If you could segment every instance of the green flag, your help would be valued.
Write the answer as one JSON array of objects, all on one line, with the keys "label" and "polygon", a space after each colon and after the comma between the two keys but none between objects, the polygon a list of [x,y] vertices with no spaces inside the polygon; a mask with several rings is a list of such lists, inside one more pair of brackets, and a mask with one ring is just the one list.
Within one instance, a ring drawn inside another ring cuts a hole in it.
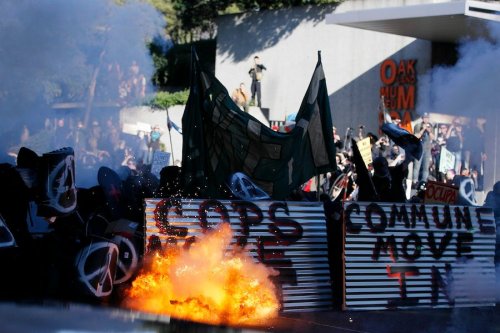
[{"label": "green flag", "polygon": [[193,50],[190,95],[182,118],[183,138],[183,162],[182,166],[184,186],[187,195],[208,198],[222,198],[228,177],[235,172],[242,172],[248,176],[275,200],[282,200],[288,197],[292,191],[316,175],[335,170],[335,148],[332,135],[332,121],[325,78],[320,57],[318,52],[318,61],[308,88],[296,117],[296,125],[290,133],[279,133],[262,124],[255,118],[239,109],[224,86],[210,73],[203,69],[195,52]]}]

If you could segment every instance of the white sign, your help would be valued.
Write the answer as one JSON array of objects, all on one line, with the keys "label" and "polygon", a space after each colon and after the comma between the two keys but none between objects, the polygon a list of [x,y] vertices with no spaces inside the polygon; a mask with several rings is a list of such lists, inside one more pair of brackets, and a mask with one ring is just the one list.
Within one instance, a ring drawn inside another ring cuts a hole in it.
[{"label": "white sign", "polygon": [[369,137],[363,139],[358,141],[357,144],[359,150],[363,160],[368,169],[368,165],[372,163],[372,155],[370,139]]},{"label": "white sign", "polygon": [[159,180],[160,176],[160,171],[165,167],[169,165],[170,156],[171,154],[167,152],[157,151],[155,151],[154,154],[151,169],[151,173],[155,175]]},{"label": "white sign", "polygon": [[439,172],[444,173],[451,169],[454,169],[455,163],[455,155],[449,151],[444,147],[441,147],[440,159],[439,164]]}]

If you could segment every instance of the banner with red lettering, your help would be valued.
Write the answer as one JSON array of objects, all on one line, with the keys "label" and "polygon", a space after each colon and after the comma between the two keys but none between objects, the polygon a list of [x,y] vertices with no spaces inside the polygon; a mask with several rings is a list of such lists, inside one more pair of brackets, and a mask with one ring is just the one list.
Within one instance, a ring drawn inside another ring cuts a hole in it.
[{"label": "banner with red lettering", "polygon": [[424,193],[424,201],[426,204],[431,203],[454,204],[457,204],[458,194],[458,188],[454,186],[443,183],[442,182],[428,181],[426,184],[426,189]]},{"label": "banner with red lettering", "polygon": [[476,306],[495,305],[495,271],[494,258],[496,233],[493,213],[490,208],[433,204],[399,204],[364,202],[352,202],[345,205],[344,215],[345,233],[344,245],[345,291],[344,308],[350,310],[366,310]]},{"label": "banner with red lettering", "polygon": [[250,252],[254,259],[279,272],[277,279],[278,287],[282,302],[282,312],[313,311],[332,308],[332,291],[328,253],[326,223],[323,204],[319,202],[249,201],[182,199],[169,198],[167,199],[146,199],[146,213],[145,248],[147,252],[167,247],[177,246],[185,248],[196,245],[197,239],[210,229],[216,228],[221,223],[229,223],[233,232],[232,246],[238,245]]}]

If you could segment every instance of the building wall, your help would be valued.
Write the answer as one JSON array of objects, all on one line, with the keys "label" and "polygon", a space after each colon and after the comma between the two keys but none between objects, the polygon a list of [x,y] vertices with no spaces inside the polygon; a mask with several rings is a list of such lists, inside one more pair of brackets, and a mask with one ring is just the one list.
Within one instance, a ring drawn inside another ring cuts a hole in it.
[{"label": "building wall", "polygon": [[270,120],[284,120],[287,115],[297,112],[313,72],[317,59],[317,51],[320,49],[330,97],[334,125],[343,133],[347,127],[367,126],[367,131],[378,132],[378,117],[379,91],[381,84],[379,71],[380,65],[386,58],[392,58],[397,61],[404,59],[417,59],[417,76],[425,73],[431,66],[431,43],[427,41],[346,27],[326,24],[324,18],[335,11],[344,11],[371,1],[348,1],[336,7],[331,5],[325,6],[306,7],[223,16],[218,19],[218,32],[216,62],[216,75],[230,92],[243,81],[250,90],[251,79],[247,72],[252,67],[254,55],[258,55],[267,69],[262,83],[263,107],[270,109]]}]

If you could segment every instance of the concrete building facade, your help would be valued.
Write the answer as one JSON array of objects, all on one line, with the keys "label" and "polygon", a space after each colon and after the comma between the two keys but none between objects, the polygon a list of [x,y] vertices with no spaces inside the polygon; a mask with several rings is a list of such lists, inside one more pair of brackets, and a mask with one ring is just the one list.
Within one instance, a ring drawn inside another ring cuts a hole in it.
[{"label": "concrete building facade", "polygon": [[[349,13],[351,19],[357,17],[357,11],[370,10],[379,10],[401,24],[400,29],[415,23],[398,20],[398,13],[406,15],[402,8],[418,9],[418,5],[431,4],[446,6],[447,1],[405,0],[349,0],[337,6],[329,5],[305,7],[222,16],[218,20],[218,29],[216,63],[216,75],[230,92],[243,81],[250,88],[251,79],[248,72],[253,64],[253,56],[258,55],[267,69],[262,82],[262,106],[269,109],[269,120],[284,121],[287,116],[297,112],[313,72],[317,59],[317,51],[321,51],[321,56],[329,92],[333,123],[343,137],[348,126],[355,129],[362,125],[366,127],[365,132],[378,133],[380,96],[383,91],[392,97],[391,110],[412,125],[425,111],[435,115],[435,122],[447,122],[457,116],[465,117],[473,115],[484,117],[486,123],[487,137],[494,139],[487,143],[490,156],[485,167],[488,179],[484,189],[489,188],[500,175],[499,164],[495,161],[500,154],[496,136],[499,120],[494,109],[483,113],[465,112],[440,105],[440,109],[435,109],[433,91],[424,85],[433,77],[433,69],[441,65],[453,66],[458,56],[459,42],[450,40],[426,39],[400,35],[390,27],[384,32],[379,32],[375,26],[386,22],[374,22],[372,26],[349,26],[332,23],[331,15]],[[443,34],[456,30],[453,26],[447,27],[441,24]],[[498,58],[491,68],[494,74],[500,66]],[[424,31],[424,25],[420,24],[410,31]],[[428,17],[433,17],[432,8],[428,8]],[[438,22],[433,28],[440,31]],[[399,6],[398,10],[390,9]]]}]

